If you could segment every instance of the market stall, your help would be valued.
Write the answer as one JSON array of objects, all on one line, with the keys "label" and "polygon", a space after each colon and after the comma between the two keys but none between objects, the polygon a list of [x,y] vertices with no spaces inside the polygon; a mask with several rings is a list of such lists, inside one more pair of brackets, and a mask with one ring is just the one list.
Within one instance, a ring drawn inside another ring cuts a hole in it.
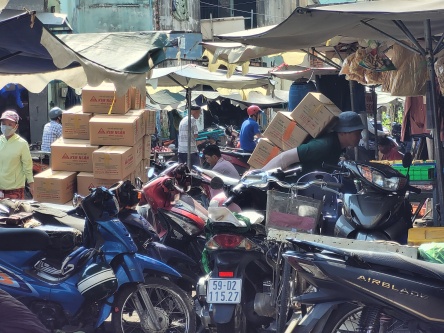
[{"label": "market stall", "polygon": [[[327,39],[330,45],[339,45],[344,37],[360,39],[367,39],[391,41],[415,53],[425,57],[429,77],[426,85],[428,98],[427,102],[433,133],[440,133],[441,118],[436,104],[435,57],[442,49],[442,43],[444,39],[444,23],[442,19],[444,8],[442,1],[433,0],[423,1],[393,0],[382,0],[374,2],[366,2],[311,8],[298,8],[280,25],[218,36],[219,38],[256,46],[291,50],[303,48],[310,48],[323,45]],[[442,170],[442,145],[439,135],[433,135],[434,151],[437,170]],[[437,172],[436,182],[438,203],[444,208],[444,189],[442,172]],[[440,224],[444,224],[444,213],[441,217]],[[425,40],[418,41],[419,37]]]}]

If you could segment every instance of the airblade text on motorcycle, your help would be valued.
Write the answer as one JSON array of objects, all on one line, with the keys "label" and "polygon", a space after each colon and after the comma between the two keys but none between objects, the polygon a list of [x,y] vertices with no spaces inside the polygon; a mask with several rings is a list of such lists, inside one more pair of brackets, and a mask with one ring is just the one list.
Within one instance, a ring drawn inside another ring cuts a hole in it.
[{"label": "airblade text on motorcycle", "polygon": [[361,275],[356,279],[372,284],[379,286],[383,288],[389,289],[399,293],[403,295],[413,296],[418,297],[422,299],[427,299],[430,297],[429,296],[413,290],[410,291],[405,288],[399,289],[393,284],[379,280],[370,277],[366,277]]}]

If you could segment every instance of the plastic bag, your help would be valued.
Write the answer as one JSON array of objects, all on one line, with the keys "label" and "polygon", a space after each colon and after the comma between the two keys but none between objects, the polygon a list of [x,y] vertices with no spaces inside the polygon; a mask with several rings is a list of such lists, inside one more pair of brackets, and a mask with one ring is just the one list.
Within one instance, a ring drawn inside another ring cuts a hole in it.
[{"label": "plastic bag", "polygon": [[427,243],[420,245],[418,249],[420,257],[424,260],[428,262],[444,264],[444,243]]}]

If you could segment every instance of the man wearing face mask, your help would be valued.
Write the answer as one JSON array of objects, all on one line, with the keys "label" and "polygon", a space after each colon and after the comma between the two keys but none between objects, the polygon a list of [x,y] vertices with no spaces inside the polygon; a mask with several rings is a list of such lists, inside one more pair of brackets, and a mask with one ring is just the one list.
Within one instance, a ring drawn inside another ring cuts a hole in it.
[{"label": "man wearing face mask", "polygon": [[25,182],[27,181],[32,195],[34,182],[32,168],[32,159],[27,141],[21,137],[16,133],[20,117],[15,111],[7,110],[0,116],[1,125],[0,129],[2,133],[0,137],[0,199],[6,198],[17,199],[25,199]]}]

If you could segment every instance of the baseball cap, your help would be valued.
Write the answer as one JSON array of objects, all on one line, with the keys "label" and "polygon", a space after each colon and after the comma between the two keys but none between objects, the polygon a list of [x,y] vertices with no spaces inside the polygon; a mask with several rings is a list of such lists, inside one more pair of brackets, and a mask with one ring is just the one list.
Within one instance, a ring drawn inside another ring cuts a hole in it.
[{"label": "baseball cap", "polygon": [[5,110],[7,111],[4,111],[0,119],[1,120],[5,119],[8,120],[18,123],[20,118],[18,114],[14,111],[10,110]]},{"label": "baseball cap", "polygon": [[360,117],[359,114],[353,111],[343,111],[338,117],[338,121],[333,129],[334,131],[339,132],[351,132],[364,129],[364,126]]}]

